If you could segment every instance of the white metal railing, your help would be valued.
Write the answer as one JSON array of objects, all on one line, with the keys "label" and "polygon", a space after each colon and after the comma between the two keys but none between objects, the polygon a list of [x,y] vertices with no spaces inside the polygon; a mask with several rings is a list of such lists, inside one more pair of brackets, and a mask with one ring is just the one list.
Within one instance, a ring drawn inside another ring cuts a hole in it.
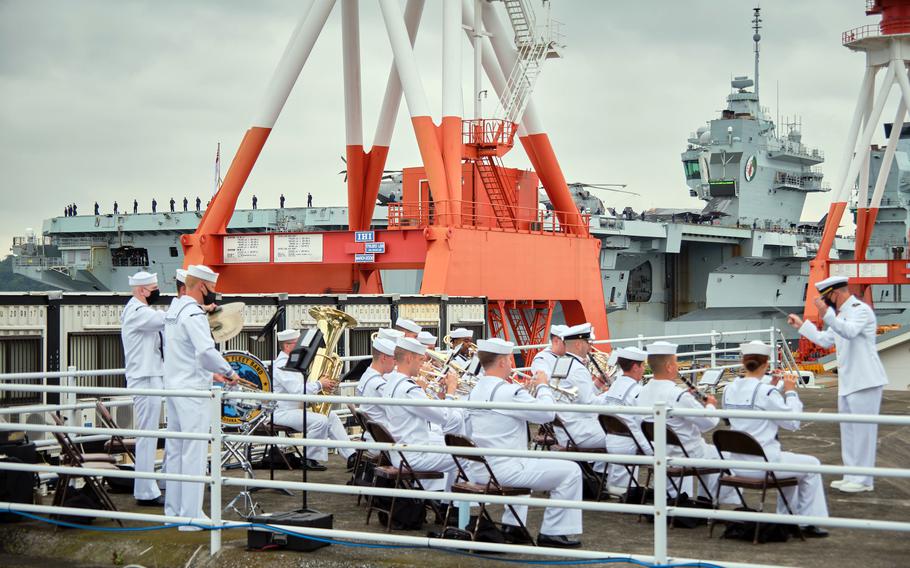
[{"label": "white metal railing", "polygon": [[[808,472],[826,474],[858,474],[910,479],[910,468],[858,467],[791,464],[676,457],[667,454],[666,423],[669,416],[704,416],[726,418],[790,419],[804,421],[865,423],[910,426],[909,416],[881,415],[846,415],[826,413],[795,413],[705,409],[668,409],[662,403],[652,407],[474,402],[463,400],[418,400],[222,391],[134,389],[0,383],[0,391],[76,393],[88,393],[104,396],[143,395],[209,398],[211,407],[210,434],[144,430],[0,423],[0,430],[24,430],[28,432],[56,432],[88,436],[125,436],[204,440],[211,443],[210,476],[193,476],[162,473],[98,470],[60,466],[0,463],[0,469],[51,474],[91,475],[207,483],[210,487],[211,519],[205,520],[166,516],[8,503],[0,503],[1,511],[88,516],[162,523],[192,524],[210,528],[210,551],[214,554],[221,548],[221,530],[248,528],[249,524],[222,521],[221,488],[237,486],[292,489],[340,494],[432,498],[464,503],[464,494],[385,488],[221,477],[221,457],[225,442],[310,447],[325,447],[555,459],[653,466],[655,498],[653,505],[641,505],[564,501],[531,497],[483,496],[484,502],[548,507],[552,506],[594,511],[655,515],[653,556],[635,555],[636,560],[658,563],[691,561],[667,556],[667,516],[676,516],[723,520],[751,521],[910,532],[910,523],[869,519],[829,518],[722,510],[718,511],[667,506],[667,467],[689,466]],[[365,403],[392,406],[423,406],[474,409],[527,410],[651,416],[655,424],[654,456],[542,451],[523,449],[466,448],[281,437],[251,436],[221,432],[221,402],[232,399],[285,400],[305,403],[322,402],[349,404]],[[272,528],[311,536],[358,539],[392,543],[417,543],[432,548],[459,548],[580,558],[631,558],[626,554],[587,550],[563,550],[410,537],[362,532],[276,526]],[[751,564],[723,562],[728,566],[747,566]],[[704,336],[717,337],[719,333],[713,332]]]}]

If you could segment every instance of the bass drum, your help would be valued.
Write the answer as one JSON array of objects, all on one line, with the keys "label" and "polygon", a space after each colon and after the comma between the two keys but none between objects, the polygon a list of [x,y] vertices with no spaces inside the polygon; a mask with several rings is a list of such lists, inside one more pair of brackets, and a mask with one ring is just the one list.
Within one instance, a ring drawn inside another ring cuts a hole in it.
[{"label": "bass drum", "polygon": [[[244,351],[227,351],[223,355],[239,377],[246,384],[239,384],[232,386],[225,386],[225,392],[272,392],[271,378],[267,368],[256,356]],[[238,427],[242,424],[254,419],[261,413],[263,407],[268,401],[257,399],[232,399],[225,400],[222,406],[222,425],[226,427]]]}]

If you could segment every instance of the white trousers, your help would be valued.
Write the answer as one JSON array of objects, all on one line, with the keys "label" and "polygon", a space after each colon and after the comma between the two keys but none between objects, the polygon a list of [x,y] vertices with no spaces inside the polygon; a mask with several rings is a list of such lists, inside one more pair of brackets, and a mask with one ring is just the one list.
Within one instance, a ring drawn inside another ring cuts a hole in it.
[{"label": "white trousers", "polygon": [[[689,497],[694,499],[697,495],[712,499],[715,497],[719,480],[719,474],[703,475],[699,475],[703,484],[694,476],[682,478],[673,478],[673,482],[680,487],[681,491],[687,493]],[[693,448],[687,448],[690,457],[694,459],[720,459],[716,447],[704,443]],[[720,503],[738,503],[734,490],[725,487],[720,496]],[[676,491],[668,478],[667,487],[670,497],[676,497]],[[681,452],[672,452],[673,457],[683,457]],[[709,493],[705,494],[706,489],[705,485]]]},{"label": "white trousers", "polygon": [[[134,428],[142,430],[158,430],[160,426],[161,404],[161,396],[133,396]],[[154,437],[137,437],[135,452],[135,472],[154,472],[158,438]],[[161,494],[156,480],[148,479],[134,479],[134,498],[141,500],[157,499]],[[140,377],[127,380],[127,387],[138,389],[163,389],[163,379],[159,376]]]},{"label": "white trousers", "polygon": [[[349,441],[350,439],[340,419],[335,412],[331,412],[328,416],[307,411],[307,438],[318,439],[329,439],[341,441]],[[303,432],[303,421],[304,411],[300,409],[289,409],[285,410],[276,410],[273,418],[275,424],[295,429],[299,432]],[[325,461],[328,457],[328,448],[323,447],[319,448],[307,448],[305,455],[309,458],[318,461]],[[338,448],[339,453],[346,459],[355,452],[352,448]]]},{"label": "white trousers", "polygon": [[[168,432],[187,432],[208,434],[210,430],[210,399],[176,397],[167,397]],[[167,438],[165,451],[168,473],[198,476],[204,476],[206,472],[208,447],[208,442],[204,440],[184,440]],[[181,482],[170,480],[166,481],[165,514],[170,515],[197,518],[205,518],[202,508],[205,488],[204,483],[190,482]]]},{"label": "white trousers", "polygon": [[[635,442],[627,437],[610,435],[606,438],[606,449],[609,454],[626,455],[636,456],[638,447]],[[626,466],[619,464],[612,464],[609,466],[608,479],[608,485],[610,486],[626,488],[630,481],[630,476],[629,471]],[[638,468],[634,466],[633,473],[637,479]],[[649,447],[645,446],[646,451],[650,453]]]},{"label": "white trousers", "polygon": [[[449,491],[458,473],[454,460],[450,454],[409,452],[405,452],[405,456],[411,468],[417,471],[431,471],[442,472],[446,475],[443,479],[429,480],[419,480],[426,491]],[[398,452],[390,452],[393,463],[397,468],[400,462]]]},{"label": "white trousers", "polygon": [[[798,486],[784,488],[783,492],[794,514],[824,517],[828,517],[828,511],[822,477],[817,473],[775,471],[775,475],[779,477],[798,477]],[[811,465],[819,465],[820,461],[811,455],[782,452],[778,459],[769,456],[769,461],[778,461],[784,463]],[[736,475],[761,479],[764,475],[764,471],[737,469],[733,471]],[[777,509],[777,514],[788,514],[784,501],[778,494]],[[731,454],[730,459],[753,459],[749,457]],[[768,491],[777,493],[776,489],[772,488]]]},{"label": "white trousers", "polygon": [[[575,462],[560,460],[527,458],[521,459],[501,458],[508,461],[497,463],[491,460],[491,466],[499,483],[506,486],[524,487],[537,491],[548,491],[551,499],[581,501],[583,488],[581,470]],[[582,533],[582,510],[549,507],[545,509],[540,533],[551,536],[564,535],[577,535]],[[485,468],[474,468],[472,472],[473,482],[486,483],[489,478]],[[502,524],[518,525],[518,521],[507,506],[502,517]],[[526,522],[527,506],[512,505],[522,522]]]},{"label": "white trousers", "polygon": [[[875,463],[877,444],[877,424],[863,424],[842,422],[840,426],[842,459],[844,466],[874,467]],[[838,412],[846,414],[879,414],[883,388],[880,386],[859,391],[846,395],[838,397]],[[874,486],[874,476],[854,475],[845,475],[844,480],[868,486]]]}]

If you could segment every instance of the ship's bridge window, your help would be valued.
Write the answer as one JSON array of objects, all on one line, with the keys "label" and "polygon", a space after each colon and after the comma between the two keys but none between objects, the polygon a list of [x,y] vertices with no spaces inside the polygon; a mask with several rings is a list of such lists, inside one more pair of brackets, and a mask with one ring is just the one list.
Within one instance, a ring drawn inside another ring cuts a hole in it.
[{"label": "ship's bridge window", "polygon": [[700,162],[696,159],[692,160],[684,160],[683,162],[685,174],[687,180],[700,179],[701,177],[699,163]]}]

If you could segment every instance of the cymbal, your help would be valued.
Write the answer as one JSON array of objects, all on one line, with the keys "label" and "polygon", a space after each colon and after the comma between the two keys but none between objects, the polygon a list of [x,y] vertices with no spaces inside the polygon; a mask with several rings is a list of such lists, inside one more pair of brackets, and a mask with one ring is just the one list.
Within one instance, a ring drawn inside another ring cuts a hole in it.
[{"label": "cymbal", "polygon": [[245,307],[245,303],[241,302],[234,302],[218,306],[215,311],[208,314],[208,318],[209,324],[214,340],[219,343],[223,343],[237,336],[243,330],[243,311]]}]

